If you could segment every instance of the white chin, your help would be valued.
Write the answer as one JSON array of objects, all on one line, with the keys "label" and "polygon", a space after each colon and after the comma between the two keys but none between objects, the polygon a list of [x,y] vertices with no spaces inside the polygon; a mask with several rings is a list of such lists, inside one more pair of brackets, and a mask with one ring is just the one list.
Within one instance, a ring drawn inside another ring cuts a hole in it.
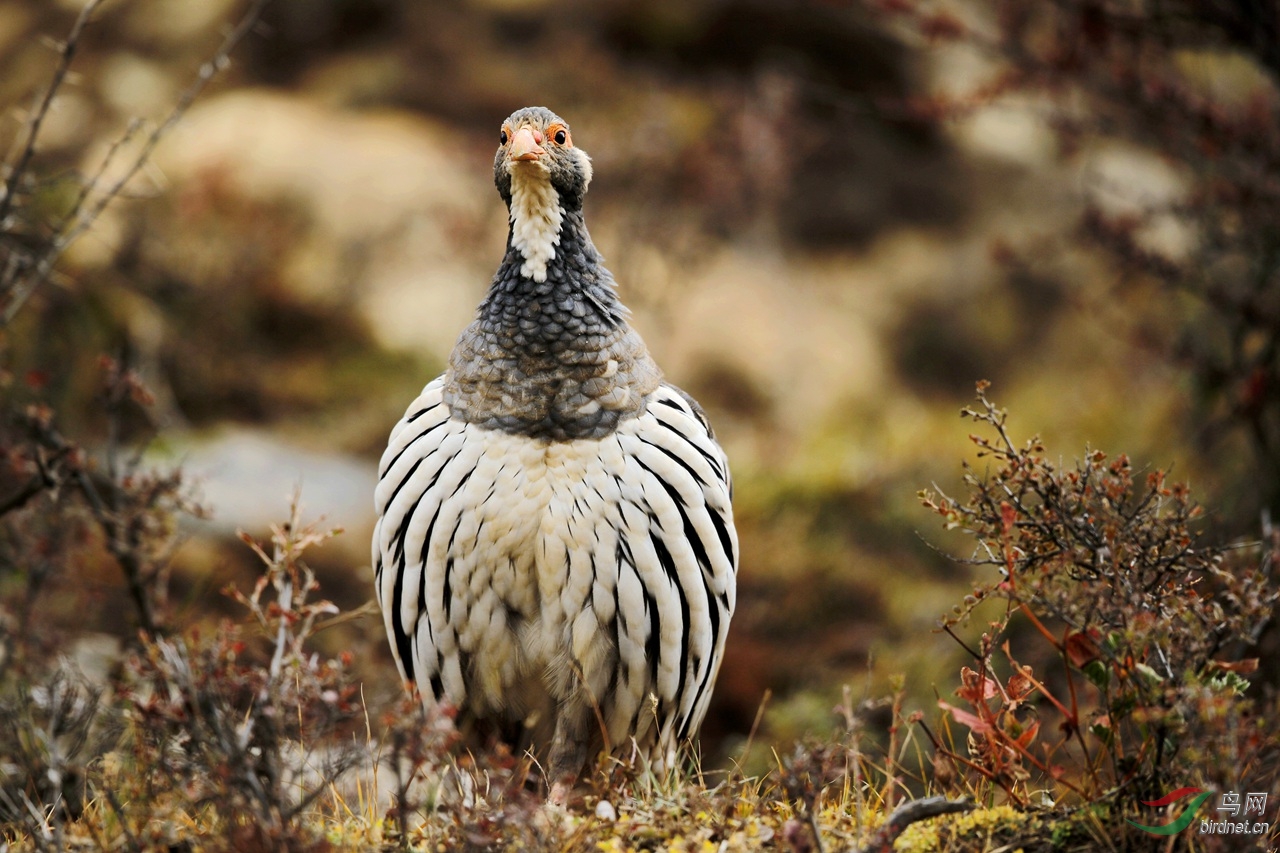
[{"label": "white chin", "polygon": [[534,165],[534,169],[512,168],[510,220],[512,225],[512,243],[526,261],[521,268],[521,274],[537,282],[546,281],[548,263],[553,259],[560,240],[560,232],[563,216],[558,193],[550,183],[549,172],[544,164],[536,161],[518,161],[519,165]]}]

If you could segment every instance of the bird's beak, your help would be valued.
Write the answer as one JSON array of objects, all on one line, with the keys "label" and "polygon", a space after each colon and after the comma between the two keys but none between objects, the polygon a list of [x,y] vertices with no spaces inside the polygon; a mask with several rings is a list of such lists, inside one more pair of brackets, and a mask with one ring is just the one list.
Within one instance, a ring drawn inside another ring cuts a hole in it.
[{"label": "bird's beak", "polygon": [[513,161],[533,161],[545,154],[545,150],[540,146],[539,140],[531,129],[527,127],[521,127],[514,135],[509,153],[509,159]]}]

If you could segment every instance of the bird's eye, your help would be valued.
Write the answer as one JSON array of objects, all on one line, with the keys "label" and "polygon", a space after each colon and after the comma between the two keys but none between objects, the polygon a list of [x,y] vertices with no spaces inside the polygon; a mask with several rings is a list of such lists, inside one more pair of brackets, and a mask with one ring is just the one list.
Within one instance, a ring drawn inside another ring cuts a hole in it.
[{"label": "bird's eye", "polygon": [[508,133],[504,128],[500,133],[500,144],[505,145],[508,140]]},{"label": "bird's eye", "polygon": [[565,144],[567,140],[567,136],[566,132],[562,128],[555,133],[553,138],[556,143],[561,145]]}]

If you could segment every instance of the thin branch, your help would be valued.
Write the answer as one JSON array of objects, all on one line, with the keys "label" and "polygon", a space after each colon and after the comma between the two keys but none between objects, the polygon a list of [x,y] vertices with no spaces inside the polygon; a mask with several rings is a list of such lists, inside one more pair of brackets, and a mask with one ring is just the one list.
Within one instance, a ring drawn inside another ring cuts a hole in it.
[{"label": "thin branch", "polygon": [[67,214],[67,220],[74,220],[82,209],[89,197],[105,175],[110,166],[121,149],[130,142],[143,126],[143,120],[135,118],[130,121],[123,134],[111,143],[92,177],[82,183],[81,189]]},{"label": "thin branch", "polygon": [[0,516],[3,516],[24,506],[33,498],[43,492],[51,485],[49,480],[42,474],[36,474],[31,477],[23,487],[6,499],[0,502]]},{"label": "thin branch", "polygon": [[11,211],[19,183],[29,167],[36,150],[37,142],[43,123],[49,112],[54,98],[65,81],[78,46],[80,37],[85,27],[102,0],[89,0],[82,10],[59,52],[59,59],[49,86],[27,124],[27,139],[17,163],[10,171],[5,186],[4,196],[0,200],[0,225],[4,222]]},{"label": "thin branch", "polygon": [[[230,54],[256,25],[269,0],[253,0],[245,14],[225,38],[214,55],[201,66],[193,83],[181,93],[167,116],[147,137],[138,153],[123,174],[107,188],[94,203],[81,206],[53,239],[26,280],[13,288],[9,301],[0,317],[0,329],[9,324],[32,294],[49,277],[53,267],[68,247],[90,228],[109,204],[122,193],[123,189],[150,161],[156,147],[185,114],[211,81],[229,65]],[[131,137],[136,130],[132,125],[124,134]],[[118,143],[108,153],[109,159],[122,143]],[[82,192],[82,199],[88,196],[94,187],[91,182],[89,192]]]},{"label": "thin branch", "polygon": [[[79,467],[72,474],[72,480],[86,501],[91,514],[102,530],[108,550],[120,566],[125,576],[130,595],[138,610],[140,628],[150,635],[156,635],[161,629],[147,587],[154,573],[147,570],[144,559],[140,555],[139,532],[135,526],[122,523],[121,515],[123,491],[118,480],[108,479],[106,485],[107,499],[84,467]],[[69,454],[74,446],[64,436],[51,426],[33,423],[38,442],[59,454]]]}]

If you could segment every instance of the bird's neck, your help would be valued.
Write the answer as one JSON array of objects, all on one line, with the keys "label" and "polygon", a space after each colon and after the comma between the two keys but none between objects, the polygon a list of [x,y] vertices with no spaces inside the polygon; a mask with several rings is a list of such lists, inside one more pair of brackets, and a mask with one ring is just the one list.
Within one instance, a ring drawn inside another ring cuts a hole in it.
[{"label": "bird's neck", "polygon": [[508,256],[514,251],[522,259],[520,274],[536,282],[544,282],[548,275],[548,264],[556,260],[562,230],[567,229],[572,237],[574,231],[579,230],[589,246],[590,240],[578,210],[577,222],[566,223],[566,210],[558,193],[545,171],[531,168],[517,168],[512,173],[510,186]]},{"label": "bird's neck", "polygon": [[568,310],[575,316],[610,326],[625,324],[628,312],[618,298],[613,277],[606,268],[588,233],[581,210],[567,210],[555,204],[535,212],[517,210],[518,196],[513,196],[512,215],[505,256],[496,273],[487,296],[480,309],[480,316],[500,326],[514,317],[512,312],[538,323],[544,336],[554,337],[558,330],[546,315]]},{"label": "bird's neck", "polygon": [[511,170],[507,192],[509,228],[506,252],[478,314],[482,323],[505,337],[509,336],[519,348],[570,344],[580,338],[585,328],[593,336],[626,324],[627,311],[618,298],[615,283],[590,237],[584,220],[581,196],[565,199],[553,184],[547,170],[533,163],[518,163]]},{"label": "bird's neck", "polygon": [[551,440],[603,437],[613,431],[620,421],[640,413],[662,377],[639,335],[626,323],[627,312],[617,297],[614,282],[589,237],[580,210],[559,210],[540,219],[559,224],[553,238],[539,243],[537,229],[514,214],[506,252],[475,321],[461,336],[450,358],[444,395],[453,416],[489,428]]}]

